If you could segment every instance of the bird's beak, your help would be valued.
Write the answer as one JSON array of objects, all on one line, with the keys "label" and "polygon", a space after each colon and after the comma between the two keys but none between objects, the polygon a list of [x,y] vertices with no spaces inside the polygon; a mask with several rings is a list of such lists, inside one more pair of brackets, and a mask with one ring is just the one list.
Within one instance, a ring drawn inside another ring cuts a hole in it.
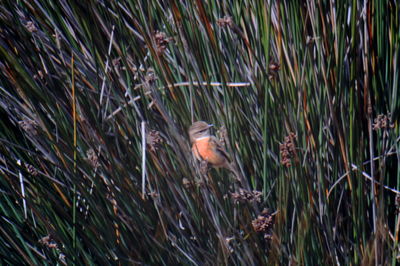
[{"label": "bird's beak", "polygon": [[214,125],[213,124],[209,124],[208,127],[209,128],[213,127]]}]

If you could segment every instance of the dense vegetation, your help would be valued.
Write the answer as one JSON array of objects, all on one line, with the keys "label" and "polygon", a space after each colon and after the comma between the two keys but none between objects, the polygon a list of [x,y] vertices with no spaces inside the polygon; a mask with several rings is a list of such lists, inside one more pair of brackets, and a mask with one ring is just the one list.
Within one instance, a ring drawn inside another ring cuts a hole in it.
[{"label": "dense vegetation", "polygon": [[[400,98],[399,94],[400,6],[397,1],[317,1],[249,1],[103,1],[5,0],[0,3],[0,215],[0,261],[4,264],[62,264],[233,265],[289,264],[312,265],[341,264],[396,264],[400,255],[399,239],[400,136],[399,132]],[[210,169],[205,174],[191,154],[187,131],[192,122],[199,120],[210,122],[248,184],[235,182],[235,176],[226,169]]]}]

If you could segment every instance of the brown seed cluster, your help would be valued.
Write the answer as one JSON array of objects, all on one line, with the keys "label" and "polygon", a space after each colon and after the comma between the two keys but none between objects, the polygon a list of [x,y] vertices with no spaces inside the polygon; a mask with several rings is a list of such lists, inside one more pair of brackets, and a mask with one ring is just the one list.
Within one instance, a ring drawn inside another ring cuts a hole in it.
[{"label": "brown seed cluster", "polygon": [[264,209],[261,213],[256,219],[252,221],[252,224],[254,231],[259,232],[264,234],[264,238],[269,240],[272,236],[272,231],[274,223],[274,214],[272,214],[266,209]]},{"label": "brown seed cluster", "polygon": [[43,80],[44,78],[44,76],[43,71],[39,70],[38,69],[37,74],[34,74],[33,77],[35,80],[39,80],[37,79]]},{"label": "brown seed cluster", "polygon": [[279,63],[272,61],[271,61],[268,67],[269,68],[268,75],[269,80],[272,80],[276,78],[278,74],[279,69],[280,71],[280,67]]},{"label": "brown seed cluster", "polygon": [[240,187],[239,192],[237,192],[231,193],[231,196],[235,203],[240,202],[260,202],[262,193],[259,191],[254,190],[252,191],[245,190],[241,188]]},{"label": "brown seed cluster", "polygon": [[88,149],[86,153],[87,159],[87,160],[89,163],[93,168],[97,168],[99,166],[98,157],[95,151],[91,148],[89,150]]},{"label": "brown seed cluster", "polygon": [[294,157],[295,153],[295,140],[297,137],[295,133],[291,132],[288,136],[285,137],[284,143],[280,144],[280,150],[281,160],[281,164],[287,167],[290,167],[291,165],[291,159]]},{"label": "brown seed cluster", "polygon": [[145,77],[145,81],[149,83],[151,83],[155,81],[157,79],[154,69],[150,67],[150,68],[147,69]]},{"label": "brown seed cluster", "polygon": [[38,132],[37,131],[37,123],[33,120],[25,119],[21,121],[19,121],[19,125],[20,125],[22,129],[28,133],[33,135],[36,136]]},{"label": "brown seed cluster", "polygon": [[119,70],[120,68],[121,70],[121,57],[117,57],[117,58],[112,59],[112,64],[114,68]]},{"label": "brown seed cluster", "polygon": [[399,214],[400,212],[400,194],[396,194],[395,200],[396,214]]},{"label": "brown seed cluster", "polygon": [[183,186],[187,189],[190,190],[188,189],[193,189],[195,187],[193,182],[192,182],[187,178],[183,178],[182,181]]},{"label": "brown seed cluster", "polygon": [[32,165],[25,163],[24,165],[28,173],[32,175],[33,176],[37,176],[39,173],[37,169]]},{"label": "brown seed cluster", "polygon": [[51,235],[46,235],[48,236],[45,236],[38,241],[41,244],[51,249],[55,249],[59,255],[59,261],[60,261],[62,265],[67,265],[66,260],[65,262],[65,257],[66,257],[64,253],[61,253],[59,247],[58,249],[58,245]]},{"label": "brown seed cluster", "polygon": [[159,148],[160,144],[164,143],[163,142],[163,140],[161,136],[160,137],[160,132],[155,130],[150,130],[147,135],[146,138],[146,142],[151,152],[156,152]]},{"label": "brown seed cluster", "polygon": [[226,147],[226,142],[228,139],[228,134],[227,130],[225,126],[222,126],[217,132],[218,137],[219,135],[219,140],[222,146]]},{"label": "brown seed cluster", "polygon": [[171,37],[168,38],[166,34],[164,32],[156,31],[154,35],[154,37],[156,45],[156,51],[158,55],[159,56],[163,55],[166,49],[168,44],[172,39]]},{"label": "brown seed cluster", "polygon": [[32,21],[28,21],[26,25],[25,26],[28,31],[32,33],[33,32],[37,32],[37,28],[36,27]]},{"label": "brown seed cluster", "polygon": [[233,25],[233,20],[231,16],[226,16],[217,20],[217,24],[221,27],[225,27],[227,26],[232,27]]},{"label": "brown seed cluster", "polygon": [[51,235],[48,235],[42,238],[38,241],[39,243],[48,247],[49,248],[56,248],[57,250],[58,246],[57,244],[54,240]]},{"label": "brown seed cluster", "polygon": [[394,125],[395,124],[391,123],[391,119],[390,114],[388,115],[379,114],[374,120],[373,126],[373,130],[384,129],[390,129],[394,128]]}]

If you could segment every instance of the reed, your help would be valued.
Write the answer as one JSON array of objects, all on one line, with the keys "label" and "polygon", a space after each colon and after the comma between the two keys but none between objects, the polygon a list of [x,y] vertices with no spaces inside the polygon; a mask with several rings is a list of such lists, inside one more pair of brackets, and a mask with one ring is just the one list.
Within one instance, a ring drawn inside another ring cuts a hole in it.
[{"label": "reed", "polygon": [[[399,253],[400,167],[399,98],[400,5],[395,1],[252,1],[139,1],[77,1],[3,1],[0,5],[0,215],[0,261],[4,264],[49,264],[244,265],[397,264]],[[187,131],[192,122],[198,120],[214,123],[237,167],[249,183],[249,190],[237,185],[230,171],[210,169],[205,176],[191,155]]]}]

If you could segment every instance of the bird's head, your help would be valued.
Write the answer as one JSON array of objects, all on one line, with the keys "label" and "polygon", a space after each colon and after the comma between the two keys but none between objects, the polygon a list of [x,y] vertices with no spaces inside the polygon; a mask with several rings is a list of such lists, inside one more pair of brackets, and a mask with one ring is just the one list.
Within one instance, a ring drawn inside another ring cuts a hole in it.
[{"label": "bird's head", "polygon": [[190,126],[188,131],[190,139],[190,140],[192,143],[198,139],[201,138],[210,136],[210,127],[214,126],[211,124],[209,124],[203,121],[198,121],[196,122],[195,122]]}]

